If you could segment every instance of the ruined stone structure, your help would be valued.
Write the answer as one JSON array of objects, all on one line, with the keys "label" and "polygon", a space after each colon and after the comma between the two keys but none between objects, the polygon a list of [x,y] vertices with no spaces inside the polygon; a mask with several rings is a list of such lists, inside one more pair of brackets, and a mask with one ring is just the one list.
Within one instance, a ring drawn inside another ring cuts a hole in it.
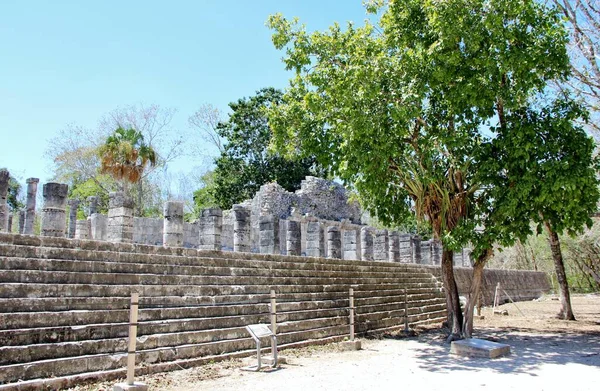
[{"label": "ruined stone structure", "polygon": [[[0,232],[0,333],[3,345],[0,357],[0,388],[9,390],[57,389],[75,385],[81,379],[112,379],[125,373],[130,293],[140,293],[137,348],[138,374],[190,367],[211,360],[228,359],[254,347],[243,326],[251,323],[269,323],[270,289],[277,293],[278,343],[285,347],[344,340],[349,335],[348,290],[352,286],[357,310],[354,325],[357,333],[386,332],[404,327],[404,318],[411,326],[445,320],[445,300],[439,280],[441,249],[440,242],[422,240],[417,236],[365,226],[352,217],[352,207],[338,215],[324,214],[308,202],[308,192],[322,196],[323,182],[311,179],[300,196],[305,198],[287,209],[275,204],[276,214],[265,201],[257,219],[257,241],[253,241],[253,202],[244,203],[224,212],[215,208],[203,210],[198,222],[184,224],[182,203],[166,202],[162,219],[133,218],[131,200],[118,192],[111,194],[108,216],[102,215],[92,201],[88,219],[75,221],[74,239],[67,239],[66,184],[45,183],[42,213],[42,235],[36,236]],[[545,273],[484,270],[483,298],[488,302],[498,281],[517,299],[533,299],[550,288]],[[470,269],[457,268],[455,274],[461,294],[469,284]],[[468,249],[455,253],[455,264],[470,265]],[[285,200],[293,196],[276,190],[270,199]],[[223,239],[225,231],[231,238],[231,252]],[[339,194],[327,199],[341,203]],[[281,256],[281,252],[297,257]]]}]

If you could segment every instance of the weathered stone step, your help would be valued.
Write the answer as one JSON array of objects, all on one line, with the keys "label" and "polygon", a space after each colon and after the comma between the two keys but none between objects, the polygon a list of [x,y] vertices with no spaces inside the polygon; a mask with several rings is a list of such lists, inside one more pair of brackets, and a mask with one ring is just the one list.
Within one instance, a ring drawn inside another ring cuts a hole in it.
[{"label": "weathered stone step", "polygon": [[[124,297],[129,296],[131,292],[136,291],[142,296],[207,296],[253,294],[266,294],[270,292],[270,285],[206,285],[202,286],[190,285],[111,285],[89,284],[41,284],[19,283],[2,283],[0,287],[0,297],[7,298],[40,297],[59,297],[63,296],[82,297]],[[281,294],[290,293],[337,292],[344,295],[348,288],[343,285],[330,285],[281,285],[272,287]],[[359,284],[353,285],[364,291],[381,291],[390,290],[399,284]],[[413,284],[406,290],[410,293],[424,293],[434,291],[438,288],[431,288],[431,284],[420,284]]]},{"label": "weathered stone step", "polygon": [[[244,267],[267,268],[271,267],[296,269],[300,270],[361,271],[377,270],[383,272],[392,272],[401,271],[419,273],[423,273],[423,269],[411,264],[405,264],[388,262],[358,261],[318,258],[297,257],[226,252],[209,252],[190,249],[182,249],[182,255],[154,255],[149,258],[147,253],[104,251],[98,251],[74,248],[37,247],[0,244],[0,256],[9,257],[74,260],[104,262],[131,263],[144,263],[174,265],[196,265],[230,267]],[[161,250],[171,250],[156,247]]]},{"label": "weathered stone step", "polygon": [[380,283],[397,284],[414,284],[418,283],[429,284],[431,279],[410,277],[394,278],[348,278],[338,277],[334,278],[318,277],[282,277],[260,276],[202,276],[174,275],[103,273],[96,272],[92,273],[53,271],[23,270],[0,270],[0,283],[86,284],[113,285],[293,285],[318,285],[322,284],[339,285],[351,285],[358,281],[362,284],[376,284]]},{"label": "weathered stone step", "polygon": [[423,271],[417,272],[398,270],[393,272],[387,271],[378,271],[371,267],[365,270],[327,271],[329,270],[286,268],[287,267],[277,268],[280,264],[270,262],[268,268],[205,266],[201,264],[189,265],[182,265],[146,263],[124,263],[108,261],[99,262],[94,261],[8,257],[0,257],[0,270],[28,270],[108,273],[124,273],[171,275],[196,275],[205,276],[209,275],[222,276],[262,276],[267,275],[275,277],[341,277],[352,278],[356,277],[373,278],[397,278],[410,277],[431,278],[431,274]]},{"label": "weathered stone step", "polygon": [[[126,365],[126,354],[111,354],[107,353],[36,361],[0,366],[0,384],[42,377],[61,376],[72,374],[121,368]],[[255,346],[251,338],[241,338],[237,339],[166,347],[139,351],[136,362],[149,364],[225,353],[243,350],[250,350]],[[303,331],[295,331],[278,335],[278,342],[286,344],[309,339],[318,339],[347,334],[348,325],[341,326],[330,326]]]}]

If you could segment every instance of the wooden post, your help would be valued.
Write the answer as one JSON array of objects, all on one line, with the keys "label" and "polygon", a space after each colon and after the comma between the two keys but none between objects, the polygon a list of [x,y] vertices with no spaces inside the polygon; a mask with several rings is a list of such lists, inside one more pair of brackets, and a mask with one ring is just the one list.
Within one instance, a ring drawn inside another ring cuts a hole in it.
[{"label": "wooden post", "polygon": [[[270,305],[271,329],[272,333],[276,336],[277,332],[277,318],[276,301],[276,297],[275,290],[271,288],[270,293]],[[276,349],[275,343],[273,339],[271,340],[272,350],[272,354],[275,355]]]},{"label": "wooden post", "polygon": [[494,297],[493,310],[495,310],[498,304],[499,296],[498,298],[500,287],[500,283],[498,282],[496,286],[495,293]]},{"label": "wooden post", "polygon": [[128,347],[127,368],[127,385],[133,386],[134,384],[136,349],[137,327],[138,316],[139,294],[136,292],[131,294],[130,314],[129,331]]},{"label": "wooden post", "polygon": [[349,288],[349,305],[350,333],[350,341],[354,341],[355,337],[354,316],[354,293],[353,288]]},{"label": "wooden post", "polygon": [[407,333],[409,332],[408,313],[407,293],[407,291],[406,289],[402,289],[404,290],[404,332]]}]

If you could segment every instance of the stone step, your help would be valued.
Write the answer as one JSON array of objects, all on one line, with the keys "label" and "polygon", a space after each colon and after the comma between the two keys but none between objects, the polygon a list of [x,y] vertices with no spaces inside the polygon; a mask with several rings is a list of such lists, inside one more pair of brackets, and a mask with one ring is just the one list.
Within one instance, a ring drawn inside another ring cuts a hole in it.
[{"label": "stone step", "polygon": [[[280,285],[276,286],[262,285],[205,285],[201,286],[193,285],[114,285],[88,284],[42,284],[20,283],[2,283],[0,287],[0,298],[53,297],[126,297],[136,290],[142,296],[208,296],[254,294],[269,294],[271,287],[281,294],[296,293],[336,292],[345,296],[348,287],[344,285]],[[399,285],[386,283],[378,284],[363,284],[359,283],[354,285],[357,290],[368,291],[391,291]],[[425,293],[439,291],[439,289],[431,286],[431,284],[417,283],[406,288],[409,293]]]},{"label": "stone step", "polygon": [[[286,256],[227,252],[209,252],[183,248],[180,255],[164,255],[158,254],[148,257],[148,253],[105,251],[77,248],[40,247],[0,244],[0,256],[26,258],[78,260],[85,261],[129,263],[144,263],[174,265],[195,265],[199,264],[207,266],[268,268],[274,266],[280,268],[294,268],[302,270],[351,271],[355,270],[362,271],[376,270],[383,272],[390,272],[401,271],[419,273],[423,273],[423,269],[413,264],[394,263],[390,262],[360,261]],[[167,248],[155,247],[161,252]]]},{"label": "stone step", "polygon": [[354,278],[296,277],[278,277],[264,276],[200,276],[176,275],[135,274],[88,272],[41,271],[35,270],[0,270],[0,283],[31,283],[54,284],[88,284],[111,285],[292,285],[319,285],[323,284],[338,285],[351,285],[359,281],[363,284],[379,284],[383,283],[394,284],[430,284],[430,279],[409,277],[395,278]]},{"label": "stone step", "polygon": [[[50,359],[56,357],[71,357],[104,353],[112,354],[127,351],[127,337],[115,338],[106,337],[102,339],[15,346],[0,346],[0,365],[20,363]],[[139,351],[224,340],[241,339],[248,336],[245,325],[261,322],[266,323],[264,317],[258,316],[251,316],[244,319],[237,327],[226,327],[222,325],[218,327],[205,330],[183,331],[178,330],[173,332],[156,334],[145,334],[140,325],[140,334],[137,339],[137,347]],[[278,333],[285,334],[289,333],[343,325],[348,325],[348,318],[336,316],[325,318],[315,318],[297,321],[282,322],[278,324]]]},{"label": "stone step", "polygon": [[[108,308],[117,309],[128,309],[130,304],[130,297],[59,297],[37,298],[0,298],[0,311],[5,312],[67,311],[72,310],[104,310]],[[202,305],[217,305],[221,303],[265,303],[269,301],[269,293],[257,294],[221,296],[174,296],[152,297],[139,297],[141,308],[159,308],[180,307]],[[321,292],[303,295],[277,294],[277,302],[301,299],[308,301],[330,300],[343,295],[338,292]],[[382,293],[399,296],[402,301],[405,293],[400,289],[387,292],[380,292],[372,296],[372,292],[363,293],[355,291],[355,297],[357,301],[363,300],[383,302],[388,300],[387,296],[381,296]],[[409,294],[409,300],[438,297],[441,295],[440,290],[431,293]]]},{"label": "stone step", "polygon": [[205,276],[209,275],[222,276],[262,276],[267,275],[275,277],[340,277],[351,278],[355,277],[374,278],[400,278],[404,277],[423,278],[431,278],[431,273],[422,271],[418,272],[401,270],[391,271],[377,271],[373,268],[362,270],[331,271],[314,269],[276,268],[281,265],[271,262],[268,268],[235,267],[205,266],[201,264],[187,265],[172,265],[145,263],[122,263],[110,261],[94,261],[8,257],[7,257],[0,257],[0,270],[27,270],[108,273],[129,273],[162,275],[166,274],[173,275],[194,275]]},{"label": "stone step", "polygon": [[[126,355],[121,353],[105,353],[89,355],[33,361],[25,363],[12,364],[0,366],[0,384],[20,380],[27,380],[41,377],[62,376],[71,374],[120,368],[126,365]],[[248,337],[243,338],[173,346],[143,350],[139,350],[136,359],[137,363],[151,364],[211,355],[221,354],[243,350],[251,350],[254,346],[254,341]],[[328,326],[306,330],[278,334],[278,340],[282,345],[309,339],[318,339],[347,334],[348,325],[341,326]]]}]

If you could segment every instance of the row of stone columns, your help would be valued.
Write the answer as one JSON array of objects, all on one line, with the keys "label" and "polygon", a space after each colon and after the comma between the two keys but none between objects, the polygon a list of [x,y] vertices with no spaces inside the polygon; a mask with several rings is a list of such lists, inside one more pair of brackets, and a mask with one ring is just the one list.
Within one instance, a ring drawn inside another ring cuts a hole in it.
[{"label": "row of stone columns", "polygon": [[[442,249],[439,241],[421,241],[418,237],[387,230],[375,230],[369,227],[362,227],[359,233],[356,229],[342,230],[336,226],[330,226],[325,230],[320,221],[310,220],[306,222],[306,255],[313,257],[341,258],[425,264],[440,264]],[[43,203],[41,225],[41,235],[48,236],[128,242],[133,242],[133,199],[122,192],[110,192],[108,218],[98,213],[98,197],[88,197],[90,211],[88,220],[76,221],[79,200],[67,200],[68,185],[50,182],[43,185]],[[289,219],[286,224],[285,243],[279,243],[280,221],[277,216],[261,216],[259,223],[259,249],[260,253],[279,254],[284,246],[287,255],[301,255],[301,222]],[[222,212],[219,208],[203,209],[200,219],[199,249],[207,250],[221,250]],[[181,247],[183,243],[184,215],[182,202],[170,201],[164,204],[163,245],[169,247]],[[250,211],[241,205],[234,205],[234,252],[247,252],[251,250],[251,233]],[[35,215],[35,200],[39,179],[30,177],[27,181],[27,208],[19,213],[19,233],[32,234]],[[7,197],[10,176],[7,170],[0,170],[0,231],[8,231],[10,217],[8,212]],[[454,253],[458,264],[469,255]],[[69,223],[66,227],[66,203],[70,206]]]},{"label": "row of stone columns", "polygon": [[[28,234],[33,234],[33,230],[35,217],[35,213],[38,178],[29,178],[26,180],[27,186],[26,209],[19,212],[19,224],[18,222],[19,233]],[[10,231],[12,224],[12,216],[8,211],[7,199],[10,182],[10,174],[8,170],[2,169],[0,172],[0,232],[5,231]]]}]

